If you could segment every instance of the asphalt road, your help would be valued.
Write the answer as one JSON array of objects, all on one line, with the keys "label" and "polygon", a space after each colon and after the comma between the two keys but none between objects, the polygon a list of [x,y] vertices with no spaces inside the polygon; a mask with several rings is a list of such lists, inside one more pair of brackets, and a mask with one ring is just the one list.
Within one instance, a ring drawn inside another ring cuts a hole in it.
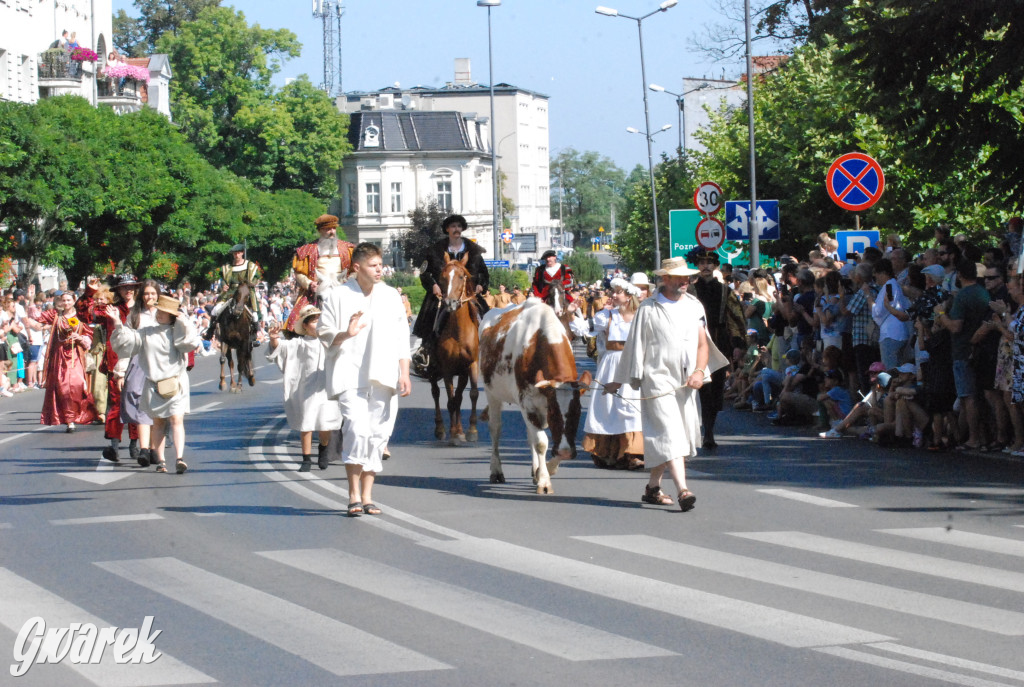
[{"label": "asphalt road", "polygon": [[506,485],[488,484],[489,434],[481,425],[479,443],[454,448],[434,440],[429,390],[419,379],[403,404],[388,460],[374,493],[385,514],[351,519],[341,514],[348,497],[342,467],[297,473],[298,438],[282,421],[280,376],[272,366],[257,370],[257,385],[237,396],[216,390],[216,358],[204,358],[192,374],[194,414],[186,419],[190,472],[181,476],[101,461],[102,429],[91,426],[71,435],[38,425],[41,392],[0,400],[0,663],[17,665],[18,637],[31,617],[41,617],[50,630],[91,622],[98,627],[141,628],[149,615],[160,657],[150,664],[117,665],[109,648],[99,664],[36,664],[21,678],[0,669],[0,685],[57,685],[536,685],[1024,685],[1024,528],[1020,462],[881,449],[856,440],[820,441],[809,430],[773,428],[752,413],[723,413],[718,452],[689,461],[690,488],[699,496],[694,512],[640,504],[645,474],[597,470],[584,455],[560,468],[549,497],[534,494],[519,413],[507,408],[504,442]]}]

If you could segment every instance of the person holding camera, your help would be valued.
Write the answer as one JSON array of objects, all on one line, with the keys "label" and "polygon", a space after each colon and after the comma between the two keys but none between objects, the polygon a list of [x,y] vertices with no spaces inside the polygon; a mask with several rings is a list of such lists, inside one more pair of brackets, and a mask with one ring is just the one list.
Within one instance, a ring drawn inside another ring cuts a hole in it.
[{"label": "person holding camera", "polygon": [[910,316],[907,312],[909,302],[895,278],[891,262],[886,258],[875,263],[873,270],[874,281],[881,287],[879,294],[871,304],[872,317],[879,329],[879,343],[881,359],[887,370],[898,368],[900,364],[901,353],[909,338]]}]

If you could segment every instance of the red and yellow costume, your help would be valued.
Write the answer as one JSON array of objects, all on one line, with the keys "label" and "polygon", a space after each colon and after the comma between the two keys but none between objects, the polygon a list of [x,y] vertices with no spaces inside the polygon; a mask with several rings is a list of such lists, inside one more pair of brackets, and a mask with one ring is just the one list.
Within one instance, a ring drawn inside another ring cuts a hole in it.
[{"label": "red and yellow costume", "polygon": [[[71,424],[89,424],[96,418],[92,397],[88,390],[85,369],[85,353],[90,346],[92,337],[89,326],[74,316],[69,318],[58,314],[56,310],[49,310],[42,313],[38,321],[42,324],[51,326],[46,362],[46,388],[40,423],[46,425]],[[82,338],[76,344],[70,339],[74,333]]]}]

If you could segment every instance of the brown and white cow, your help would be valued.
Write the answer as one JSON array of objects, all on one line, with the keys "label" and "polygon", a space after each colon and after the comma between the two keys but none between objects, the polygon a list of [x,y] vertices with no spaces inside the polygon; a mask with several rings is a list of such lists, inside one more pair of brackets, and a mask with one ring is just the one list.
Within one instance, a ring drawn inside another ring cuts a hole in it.
[{"label": "brown and white cow", "polygon": [[[502,403],[507,403],[519,406],[526,425],[533,463],[533,477],[539,494],[553,494],[549,475],[556,472],[559,461],[574,457],[576,436],[581,414],[581,396],[591,384],[591,374],[585,371],[578,379],[574,355],[565,329],[550,306],[537,299],[532,298],[519,305],[487,312],[480,325],[480,366],[488,401],[488,418],[492,442],[490,483],[505,483],[499,451]],[[547,428],[551,431],[552,461],[545,462],[548,445]]]}]

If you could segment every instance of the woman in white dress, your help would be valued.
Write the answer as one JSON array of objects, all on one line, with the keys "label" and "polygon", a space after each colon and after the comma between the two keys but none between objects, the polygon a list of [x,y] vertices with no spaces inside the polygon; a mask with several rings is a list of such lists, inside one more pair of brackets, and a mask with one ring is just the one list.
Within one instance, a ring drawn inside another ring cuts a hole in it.
[{"label": "woman in white dress", "polygon": [[[111,336],[111,343],[119,356],[126,357],[137,355],[139,364],[146,376],[141,397],[141,410],[153,419],[152,446],[157,472],[166,472],[164,453],[168,424],[172,434],[176,457],[176,472],[181,475],[189,468],[184,460],[185,434],[183,418],[190,410],[189,382],[187,373],[188,353],[201,346],[201,338],[181,304],[174,297],[159,295],[156,305],[156,323],[134,330],[119,323]],[[109,305],[107,317],[114,317],[118,311]]]},{"label": "woman in white dress", "polygon": [[325,364],[326,350],[317,337],[317,328],[321,311],[309,303],[299,310],[293,329],[297,338],[280,341],[280,325],[275,324],[269,331],[269,350],[266,357],[283,372],[284,406],[289,428],[300,433],[302,455],[301,472],[310,472],[312,463],[312,432],[319,432],[318,467],[325,471],[329,464],[327,449],[332,432],[341,428],[342,418],[339,404],[327,397]]},{"label": "woman in white dress", "polygon": [[[595,464],[601,468],[639,470],[644,468],[639,392],[625,385],[618,394],[593,394],[584,430],[583,449],[590,453]],[[596,336],[599,355],[595,380],[601,384],[612,382],[633,318],[640,303],[641,291],[637,286],[621,278],[614,278],[610,284],[612,290],[611,303],[613,307],[601,309],[594,314],[592,336]]]}]

